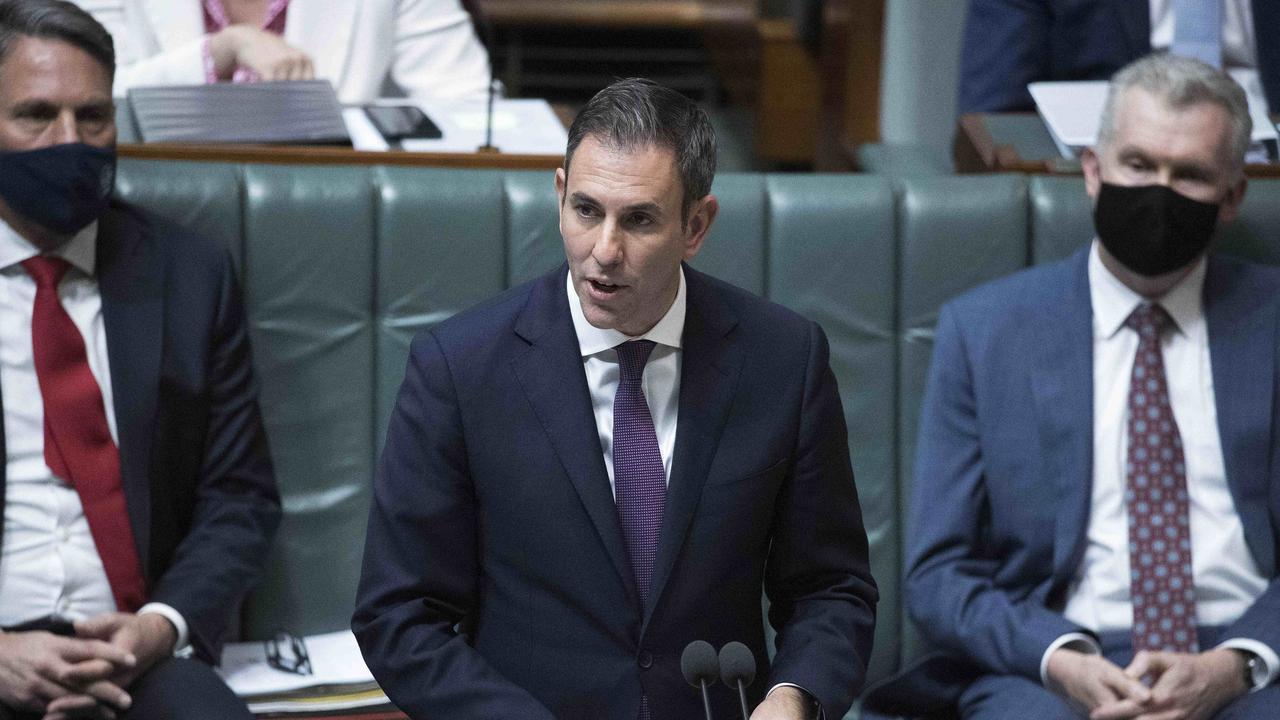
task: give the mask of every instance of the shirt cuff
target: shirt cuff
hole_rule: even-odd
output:
[[[189,641],[189,628],[183,616],[174,608],[164,603],[152,602],[143,605],[136,614],[158,614],[166,618],[175,628],[177,637],[173,650],[174,656],[183,656],[188,653]]]
[[[790,687],[795,688],[805,695],[810,700],[817,711],[813,716],[817,720],[826,720],[825,712],[815,697],[808,691],[797,684],[785,682],[781,682],[774,685],[766,694],[766,698],[779,688],[786,687]]]
[[[1267,645],[1255,640],[1243,638],[1232,638],[1222,642],[1216,647],[1244,651],[1259,657],[1260,663],[1254,667],[1253,676],[1253,687],[1250,691],[1256,691],[1266,687],[1272,683],[1280,672],[1280,658],[1274,650]]]
[[[1101,649],[1096,639],[1085,633],[1074,632],[1065,634],[1057,638],[1048,648],[1043,655],[1040,663],[1039,674],[1043,685],[1049,686],[1048,669],[1049,657],[1057,650],[1063,648],[1080,652],[1085,654],[1096,655],[1101,654]]]

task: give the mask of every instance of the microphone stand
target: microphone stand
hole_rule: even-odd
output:
[[[749,720],[750,714],[745,693],[745,685],[740,677],[736,682],[741,706],[743,720]]]

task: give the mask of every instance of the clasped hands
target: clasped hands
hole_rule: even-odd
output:
[[[0,702],[12,708],[31,713],[43,713],[44,720],[68,720],[72,718],[114,718],[130,706],[133,700],[124,689],[161,658],[172,653],[177,632],[166,618],[157,614],[111,613],[75,623],[76,637],[64,637],[41,631],[0,633]]]
[[[1217,649],[1194,654],[1142,651],[1136,654],[1129,666],[1123,669],[1100,656],[1061,647],[1050,656],[1047,673],[1051,688],[1085,710],[1091,720],[1206,720],[1229,701],[1249,691],[1243,677],[1245,662],[1241,654],[1228,649]],[[1150,688],[1141,681],[1143,677],[1150,678]]]

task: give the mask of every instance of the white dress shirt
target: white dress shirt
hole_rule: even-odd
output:
[[[74,621],[118,610],[77,492],[67,481],[54,475],[45,462],[43,405],[34,362],[31,328],[36,283],[19,263],[40,254],[37,248],[0,220],[0,395],[2,399],[5,452],[3,535],[0,539],[0,627],[8,627],[52,615]],[[97,229],[94,222],[54,253],[72,264],[59,286],[60,301],[85,341],[89,368],[102,393],[107,423],[113,440],[118,441],[101,298],[94,273]],[[185,620],[172,606],[150,602],[138,611],[160,613],[174,624],[178,637],[175,649],[186,647],[188,630]]]
[[[1203,626],[1224,626],[1239,618],[1269,585],[1246,545],[1243,527],[1228,486],[1216,410],[1208,333],[1203,310],[1203,288],[1207,262],[1203,260],[1159,301],[1175,322],[1160,340],[1172,410],[1182,439],[1188,487],[1193,579],[1196,592],[1196,623]],[[1144,299],[1125,285],[1103,266],[1096,239],[1089,254],[1088,271],[1093,317],[1093,386],[1094,390],[1093,479],[1085,555],[1069,590],[1064,617],[1096,633],[1128,631],[1132,623],[1128,518],[1125,501],[1129,382],[1138,344],[1137,334],[1123,323]],[[1265,666],[1255,676],[1255,686],[1267,685],[1280,671],[1280,660],[1272,648],[1251,639],[1229,638],[1219,645],[1257,654]],[[1044,677],[1049,655],[1063,644],[1091,652],[1099,650],[1086,635],[1071,634],[1058,639],[1045,654],[1040,668]]]
[[[1251,0],[1200,0],[1204,2],[1215,1],[1222,2],[1222,47],[1224,68],[1257,68],[1257,58]],[[1176,21],[1172,0],[1150,0],[1150,43],[1153,50],[1167,50],[1172,44]]]
[[[572,284],[572,273],[566,273],[566,285],[571,313],[582,356],[604,460],[611,486],[614,482],[612,451],[613,404],[620,375],[616,346],[631,340],[649,340],[655,343],[642,375],[642,389],[651,414],[664,467],[665,481],[670,482],[677,422],[681,364],[681,346],[686,306],[686,289],[684,275],[681,269],[677,294],[669,309],[649,331],[637,337],[630,337],[615,329],[601,329],[590,324],[586,319]]]

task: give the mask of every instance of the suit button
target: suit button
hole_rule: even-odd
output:
[[[653,656],[648,650],[642,650],[637,657],[639,667],[643,669],[649,669],[653,663]]]

